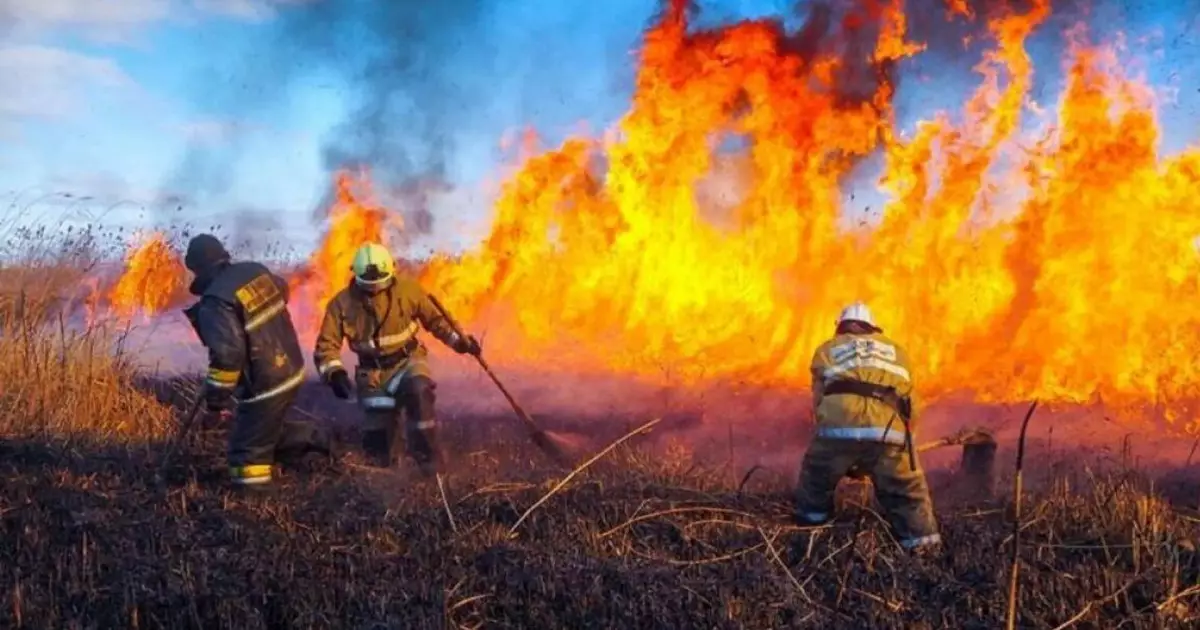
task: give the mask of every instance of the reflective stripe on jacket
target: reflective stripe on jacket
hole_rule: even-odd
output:
[[[373,370],[377,360],[405,354],[411,359],[424,359],[426,352],[416,336],[422,327],[445,344],[452,345],[458,338],[450,325],[432,303],[427,294],[413,278],[397,277],[390,287],[374,294],[368,294],[352,284],[337,294],[327,306],[316,341],[313,357],[317,371],[324,377],[336,368],[345,369],[340,359],[342,344],[347,343],[358,359],[360,369]],[[393,372],[398,366],[393,364],[379,371]]]
[[[257,402],[299,386],[304,378],[303,353],[287,307],[288,289],[286,282],[261,264],[254,262],[241,262],[228,265],[215,275],[198,302],[184,312],[208,351],[209,359],[207,386],[237,391],[243,404]]]
[[[881,334],[840,334],[818,347],[812,359],[813,401],[819,437],[867,441],[883,441],[902,445],[905,440],[905,426],[892,407],[880,400],[853,394],[838,394],[824,395],[824,386],[836,380],[853,380],[895,389],[899,395],[913,398],[913,383],[907,354],[898,344]]]

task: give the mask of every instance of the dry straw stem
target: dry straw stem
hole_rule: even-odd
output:
[[[630,527],[637,523],[671,515],[700,512],[735,515],[752,519],[756,516],[744,511],[718,507],[694,506],[667,509],[631,518],[622,523],[607,530],[598,535],[597,539],[603,539],[617,532]]]
[[[623,443],[634,437],[647,431],[661,421],[661,417],[650,421],[627,433],[578,466],[567,475],[557,484],[524,512],[509,530],[509,535],[512,536],[523,522],[538,508],[563,488],[576,476]]]
[[[447,495],[445,490],[443,477],[441,473],[436,473],[436,480],[442,504],[453,532],[458,534],[458,528],[453,515],[450,504],[447,499]]]
[[[1012,527],[1012,549],[1006,623],[1007,630],[1011,630],[1015,628],[1019,595],[1019,562],[1022,495],[1022,474],[1024,459],[1026,434],[1031,419],[1038,405],[1038,401],[1034,400],[1024,417],[1019,436],[1014,479],[1014,515]]]
[[[808,594],[804,586],[796,577],[779,554],[774,545],[774,540],[781,534],[778,531],[769,537],[761,528],[757,528],[758,532],[762,538],[770,554],[771,559],[779,566],[804,600],[810,604],[814,603],[812,599]]]
[[[1131,580],[1112,593],[1102,598],[1088,602],[1080,612],[1055,628],[1054,630],[1065,630],[1081,620],[1097,606],[1101,606],[1117,598],[1135,584],[1138,580]]]

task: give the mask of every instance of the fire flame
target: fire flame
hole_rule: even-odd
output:
[[[1032,0],[1023,14],[995,2],[984,17],[992,46],[976,69],[982,80],[957,117],[941,113],[905,136],[894,123],[892,68],[898,60],[921,53],[923,44],[907,41],[903,1],[862,0],[833,23],[832,13],[819,13],[794,37],[770,21],[750,21],[703,32],[688,28],[685,0],[674,0],[645,37],[631,109],[606,139],[576,138],[527,159],[506,183],[496,204],[491,232],[479,248],[459,258],[436,257],[425,265],[420,278],[466,321],[489,323],[488,351],[512,360],[655,376],[670,365],[673,378],[693,382],[715,379],[804,387],[812,349],[832,333],[834,315],[847,302],[865,300],[884,328],[908,348],[925,398],[969,389],[985,402],[1102,400],[1112,407],[1196,400],[1200,365],[1190,359],[1200,344],[1200,260],[1194,244],[1200,225],[1193,201],[1200,186],[1200,148],[1159,159],[1156,105],[1147,86],[1123,74],[1113,50],[1088,44],[1082,30],[1072,34],[1067,83],[1056,111],[1042,111],[1029,101],[1034,71],[1025,40],[1050,15],[1049,0]],[[319,314],[332,294],[346,284],[353,249],[367,240],[384,240],[389,213],[352,188],[366,177],[341,173],[326,239],[307,267],[291,280],[299,301]],[[850,222],[841,189],[870,155],[882,155],[886,164],[878,186],[891,197],[877,221]],[[978,19],[966,1],[947,0],[945,14],[956,21]],[[1046,118],[1032,133],[1025,125],[1032,114]]]
[[[146,317],[160,312],[169,306],[182,285],[185,271],[179,255],[172,249],[165,236],[161,232],[135,236],[130,246],[122,274],[107,294],[110,308],[120,318],[129,320],[139,313]]]
[[[904,139],[892,122],[890,82],[882,81],[867,104],[845,105],[834,97],[848,64],[837,52],[819,53],[808,63],[789,52],[770,23],[745,22],[715,31],[690,34],[679,1],[647,35],[632,108],[619,124],[619,137],[604,143],[576,139],[527,161],[497,203],[494,226],[483,247],[458,263],[434,263],[424,278],[464,314],[506,312],[509,330],[491,336],[505,353],[651,375],[674,363],[674,378],[720,378],[803,387],[813,347],[829,336],[839,307],[862,298],[913,355],[921,393],[931,397],[968,389],[985,401],[1102,399],[1112,406],[1195,399],[1200,366],[1188,358],[1200,346],[1199,259],[1193,245],[1200,223],[1192,201],[1200,185],[1200,149],[1161,161],[1155,153],[1159,135],[1149,89],[1122,75],[1112,51],[1087,45],[1076,31],[1058,116],[1030,138],[1023,129],[1034,71],[1024,41],[1050,15],[1048,0],[1038,0],[1023,14],[998,7],[986,25],[994,46],[976,68],[983,80],[957,119],[941,114]],[[881,186],[891,197],[877,225],[840,226],[845,211],[839,186],[851,177],[858,158],[878,150],[886,157]],[[916,53],[921,45],[905,43],[902,5],[884,5],[874,57],[879,63]],[[743,192],[723,226],[706,219],[697,191],[716,170]],[[750,148],[731,158],[713,152],[712,137],[737,133],[752,138]],[[600,181],[593,168],[597,155],[607,156],[608,172]],[[950,2],[951,15],[971,17],[964,2]]]
[[[328,302],[352,280],[351,266],[355,250],[363,244],[373,242],[388,245],[388,227],[402,228],[402,222],[398,214],[390,212],[375,202],[372,187],[365,173],[340,171],[335,178],[333,202],[328,212],[327,229],[319,248],[311,257],[308,263],[289,278],[294,303],[298,305],[293,314],[297,327],[305,331],[315,330]]]

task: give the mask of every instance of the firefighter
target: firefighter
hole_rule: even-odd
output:
[[[372,242],[356,250],[352,265],[353,279],[327,306],[315,345],[314,360],[318,373],[338,398],[349,399],[352,389],[350,377],[340,358],[343,342],[347,342],[357,357],[353,386],[364,414],[362,447],[372,464],[381,467],[392,466],[400,412],[405,416],[403,443],[424,474],[435,471],[441,457],[436,438],[435,385],[427,360],[427,350],[417,336],[420,326],[459,354],[480,354],[480,343],[472,336],[460,336],[413,278],[396,274],[395,262],[386,248]]]
[[[816,349],[811,364],[814,413],[817,427],[815,437],[803,459],[797,499],[797,518],[804,525],[819,525],[832,518],[835,490],[842,476],[867,477],[874,483],[875,495],[902,547],[931,549],[941,541],[924,472],[920,468],[912,446],[913,384],[906,352],[877,327],[867,306],[861,302],[846,307],[836,322],[836,335]]]
[[[328,437],[310,423],[285,418],[304,379],[304,355],[287,309],[288,289],[285,281],[257,262],[231,262],[228,252],[216,237],[205,233],[190,240],[185,256],[185,267],[195,275],[188,290],[200,300],[184,311],[208,353],[208,370],[204,388],[206,409],[232,423],[228,440],[228,464],[232,483],[239,487],[260,487],[271,482],[273,463],[292,463],[312,452],[330,456]]]

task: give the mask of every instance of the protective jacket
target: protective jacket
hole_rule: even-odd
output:
[[[906,440],[906,425],[911,429],[915,404],[912,381],[907,354],[898,344],[881,334],[840,334],[821,345],[815,352],[811,363],[813,395],[818,437],[904,444]]]
[[[228,392],[230,407],[236,398],[243,405],[261,402],[293,390],[300,386],[304,378],[303,353],[287,307],[288,289],[286,282],[257,262],[239,262],[226,265],[214,274],[203,290],[199,301],[184,312],[210,354],[206,384],[213,392]]]
[[[812,362],[813,393],[817,428],[816,437],[805,454],[797,494],[797,515],[801,523],[811,526],[825,522],[832,516],[836,487],[844,476],[867,476],[872,480],[876,496],[901,545],[908,549],[937,544],[940,538],[927,482],[911,447],[910,434],[913,419],[913,387],[907,355],[900,346],[879,332],[866,334],[846,333],[837,335],[816,349]]]
[[[420,327],[424,328],[448,346],[454,346],[460,339],[450,324],[435,307],[425,292],[413,278],[397,277],[390,287],[375,293],[365,292],[352,283],[333,298],[327,307],[315,345],[314,360],[318,373],[324,378],[337,368],[345,369],[340,359],[341,346],[346,342],[357,357],[356,383],[360,400],[366,408],[395,408],[394,399],[401,379],[429,375],[426,365],[427,350],[417,337]]]

